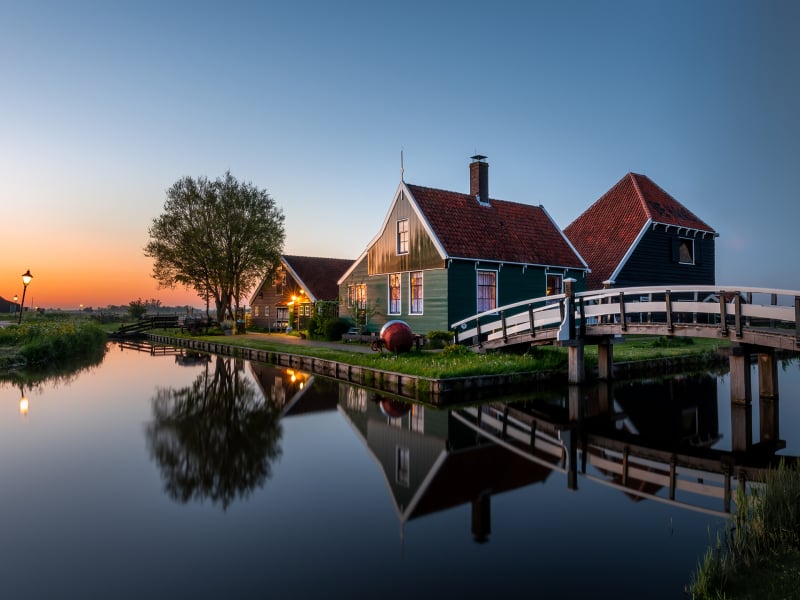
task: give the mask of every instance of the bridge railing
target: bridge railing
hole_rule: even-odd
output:
[[[477,346],[487,339],[505,338],[527,332],[535,335],[537,330],[556,327],[564,320],[567,296],[559,294],[530,299],[510,304],[494,309],[482,312],[452,324],[451,329],[455,331],[456,343],[470,343]]]
[[[770,329],[793,330],[796,340],[800,344],[800,291],[794,290],[736,286],[676,286],[665,287],[634,287],[598,290],[576,293],[572,299],[562,295],[536,298],[507,305],[469,317],[453,324],[457,342],[481,346],[484,342],[528,335],[533,338],[550,328],[549,338],[553,337],[555,326],[559,326],[558,340],[568,339],[576,332],[585,333],[588,326],[613,326],[622,333],[635,324],[657,324],[671,334],[677,324],[694,324],[701,326],[718,328],[721,336],[741,337],[746,329]],[[574,327],[568,327],[568,317],[571,311]]]

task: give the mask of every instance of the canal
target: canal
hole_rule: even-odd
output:
[[[726,372],[698,374],[583,388],[577,397],[565,388],[543,386],[477,406],[441,409],[409,404],[352,385],[264,364],[182,351],[143,351],[113,343],[101,363],[29,386],[0,383],[0,578],[5,598],[479,598],[507,596],[549,598],[684,598],[684,588],[715,531],[726,523],[726,485],[737,485],[737,460],[752,463],[767,454],[800,455],[800,369],[795,361],[780,364],[779,440],[765,450],[760,435],[760,403],[756,389],[752,407],[753,457],[731,456],[731,397]],[[716,463],[732,465],[727,473],[706,468]]]

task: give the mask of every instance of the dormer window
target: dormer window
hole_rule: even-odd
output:
[[[398,255],[404,254],[408,254],[409,250],[409,232],[408,219],[397,220],[397,231],[396,246]]]

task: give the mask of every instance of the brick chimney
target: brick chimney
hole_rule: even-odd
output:
[[[489,204],[488,171],[489,164],[483,161],[488,157],[481,155],[476,155],[471,157],[472,161],[470,164],[470,195],[477,198],[481,204]]]

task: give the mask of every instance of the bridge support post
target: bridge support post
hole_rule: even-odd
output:
[[[774,350],[758,353],[759,404],[760,442],[768,444],[773,444],[779,442],[779,425],[778,372],[776,355]]]
[[[613,345],[609,338],[603,338],[598,344],[598,378],[602,380],[609,380],[613,378]]]
[[[743,346],[736,346],[732,350],[729,360],[730,368],[729,377],[730,381],[731,413],[732,452],[746,452],[752,448],[752,402],[750,364],[750,348]]]
[[[568,384],[579,384],[583,383],[585,379],[584,356],[584,344],[582,340],[576,340],[564,343],[568,349]]]
[[[732,404],[750,404],[752,396],[751,391],[750,356],[750,350],[742,346],[738,346],[733,348],[729,358],[730,374],[730,392]]]
[[[758,364],[759,398],[778,398],[778,373],[777,362],[774,350],[758,353]]]

